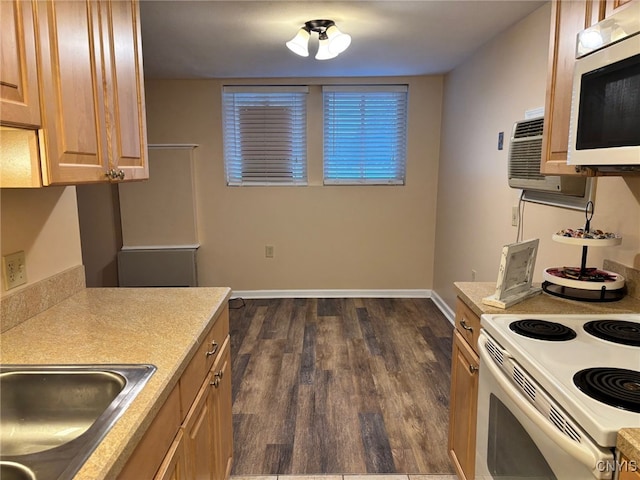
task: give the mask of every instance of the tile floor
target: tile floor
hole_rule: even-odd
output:
[[[365,474],[361,475],[355,474],[337,475],[329,474],[327,475],[232,475],[230,480],[458,480],[457,475],[429,474],[418,474],[414,475],[396,474]]]

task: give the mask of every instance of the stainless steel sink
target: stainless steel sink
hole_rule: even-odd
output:
[[[0,461],[0,479],[5,480],[36,480],[36,478],[32,471],[23,465],[14,462],[10,462]]]
[[[11,365],[0,367],[0,478],[39,480],[72,478],[143,387],[155,370],[153,365]]]

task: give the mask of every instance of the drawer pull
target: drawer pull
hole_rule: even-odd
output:
[[[223,377],[223,372],[221,369],[220,371],[215,373],[214,376],[215,377],[213,381],[209,384],[216,388],[218,387],[220,382]]]
[[[473,332],[473,328],[467,325],[465,321],[466,320],[462,320],[461,319],[460,324],[464,330],[466,330],[470,332]]]
[[[469,370],[471,374],[473,374],[479,370],[479,367],[474,365],[469,365]]]
[[[217,342],[215,340],[211,342],[212,346],[212,347],[211,351],[207,351],[206,354],[207,357],[213,355],[217,352],[219,346]]]

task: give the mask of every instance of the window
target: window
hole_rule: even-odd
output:
[[[306,150],[306,107],[307,87],[223,87],[223,136],[225,171],[228,185],[305,185],[307,181]]]
[[[386,184],[403,185],[405,181],[407,122],[407,85],[390,86],[339,86],[323,88],[324,118],[324,184]]]

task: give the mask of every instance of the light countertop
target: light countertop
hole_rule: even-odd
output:
[[[544,292],[505,309],[490,306],[482,303],[482,299],[495,293],[496,282],[455,282],[454,287],[459,298],[479,316],[483,314],[583,314],[640,313],[640,300],[628,296],[618,301],[612,302],[583,302],[565,299],[550,295]]]
[[[640,300],[628,296],[619,301],[602,303],[582,302],[564,299],[544,293],[523,301],[506,309],[502,309],[483,304],[481,299],[495,293],[495,282],[454,282],[457,296],[479,316],[486,313],[491,314],[588,314],[599,313],[603,314],[628,313],[640,313]],[[617,438],[617,448],[629,459],[640,463],[640,428],[627,428],[620,431]]]
[[[5,364],[153,364],[158,368],[143,389],[105,437],[74,478],[78,480],[95,480],[115,478],[143,435],[155,415],[176,383],[196,349],[230,297],[231,291],[227,288],[102,288],[83,290],[3,333],[1,339],[0,362]]]
[[[627,459],[635,461],[640,466],[640,428],[628,428],[620,430],[618,434],[616,448],[627,457]]]

